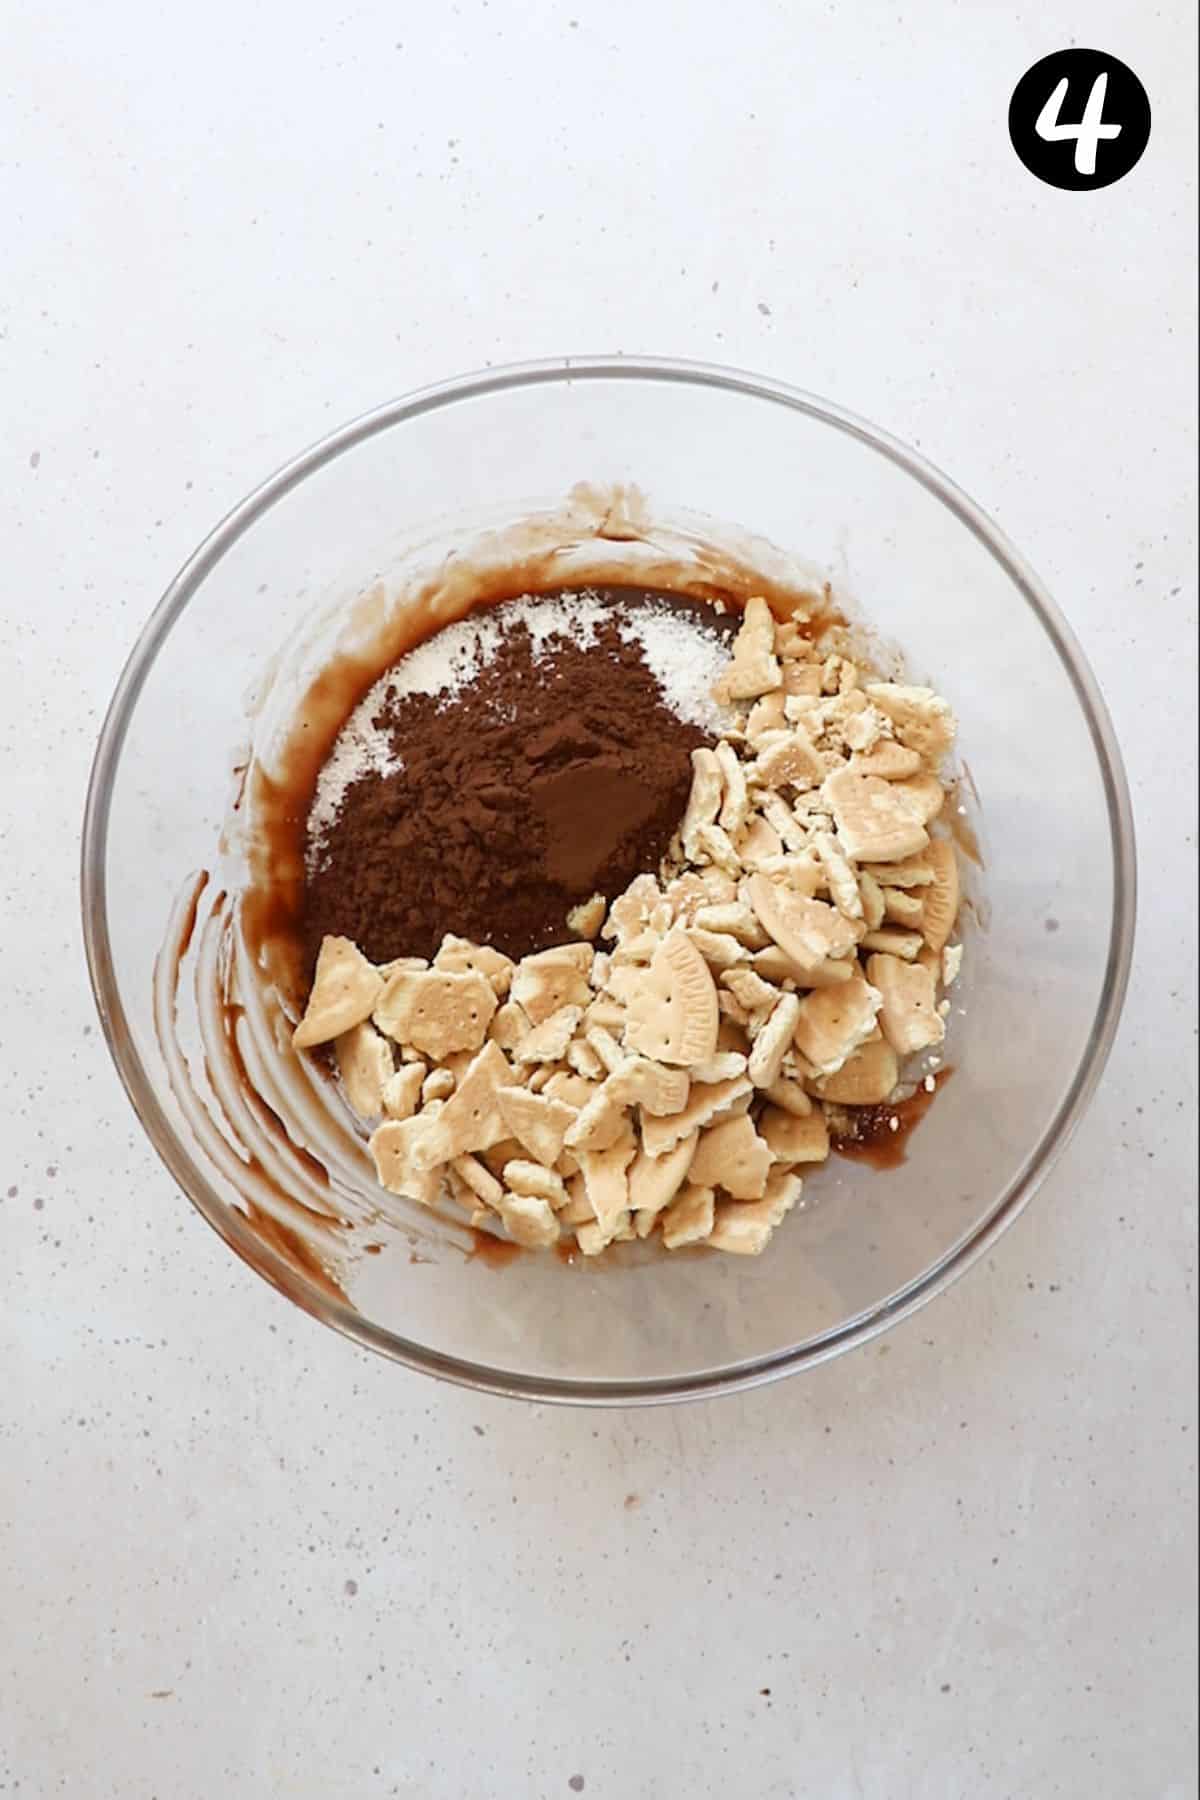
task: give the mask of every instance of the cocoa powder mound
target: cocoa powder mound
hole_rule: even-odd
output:
[[[402,954],[433,956],[446,932],[493,944],[514,957],[565,940],[567,911],[597,890],[611,900],[639,872],[656,869],[685,808],[691,781],[690,752],[711,738],[670,711],[640,647],[605,620],[589,646],[555,638],[536,650],[526,626],[507,623],[499,649],[468,685],[449,695],[411,693],[389,698],[374,719],[404,765],[390,774],[365,773],[348,786],[336,816],[311,856],[301,925],[309,968],[326,932],[348,936],[377,963]],[[730,638],[736,623],[703,602],[637,590],[609,590],[603,597],[623,608],[666,604]]]

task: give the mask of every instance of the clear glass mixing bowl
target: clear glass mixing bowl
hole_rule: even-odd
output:
[[[1116,1027],[1128,971],[1134,915],[1134,851],[1127,788],[1106,708],[1064,620],[1030,569],[971,501],[914,452],[833,405],[773,382],[717,367],[624,358],[543,362],[457,380],[390,404],[344,427],[272,477],[216,528],[172,584],[146,625],[118,685],[98,746],[83,835],[83,922],[97,1005],[120,1074],[147,1132],[179,1184],[232,1248],[312,1315],[412,1367],[506,1394],[585,1403],[648,1403],[744,1387],[812,1364],[871,1337],[933,1296],[980,1256],[1042,1181],[1094,1090]],[[954,703],[984,851],[947,1058],[955,1067],[897,1169],[883,1172],[835,1158],[806,1184],[813,1204],[787,1221],[761,1259],[692,1252],[564,1267],[554,1256],[522,1254],[498,1266],[437,1217],[373,1233],[377,1253],[350,1256],[334,1288],[295,1251],[294,1238],[244,1206],[230,1154],[179,1105],[171,1055],[198,1059],[187,984],[179,989],[178,1050],[155,1015],[154,965],[189,870],[213,868],[239,745],[260,751],[265,716],[245,710],[302,621],[360,595],[418,553],[554,507],[574,482],[638,484],[652,515],[731,524],[801,561],[904,650],[914,679],[928,678]],[[282,1099],[283,1127],[304,1138]]]

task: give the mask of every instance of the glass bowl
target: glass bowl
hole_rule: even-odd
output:
[[[913,451],[830,403],[750,374],[679,362],[624,358],[545,361],[456,380],[392,403],[346,426],[275,474],[221,523],[175,579],[144,628],[120,680],[96,752],[83,835],[83,920],[92,981],[108,1044],[141,1122],[176,1180],[232,1249],[313,1316],[403,1363],[483,1389],[545,1401],[646,1404],[741,1388],[811,1365],[873,1336],[932,1297],[981,1255],[1043,1180],[1093,1092],[1115,1032],[1129,967],[1134,911],[1134,848],[1127,788],[1109,717],[1069,628],[1031,570],[971,500]],[[336,1144],[311,1080],[254,1065],[253,1126],[229,1071],[287,1048],[279,1017],[263,1011],[257,1050],[242,1034],[259,997],[228,938],[240,880],[237,797],[249,757],[266,767],[300,685],[371,610],[399,616],[418,590],[453,612],[477,568],[535,542],[564,581],[604,559],[685,558],[706,544],[798,584],[828,578],[835,598],[903,651],[911,678],[935,684],[959,714],[963,842],[978,836],[963,979],[955,989],[946,1060],[954,1069],[893,1170],[835,1158],[806,1183],[806,1201],[759,1258],[630,1250],[566,1267],[551,1254],[508,1255],[455,1222],[404,1204],[384,1216],[360,1144]],[[225,972],[238,1005],[214,1009],[215,975]]]

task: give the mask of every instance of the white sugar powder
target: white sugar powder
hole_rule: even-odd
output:
[[[648,602],[629,612],[606,603],[592,589],[550,600],[526,596],[446,626],[408,653],[375,683],[344,725],[319,776],[309,818],[310,866],[339,811],[347,789],[366,773],[391,774],[403,766],[389,739],[372,721],[388,700],[420,693],[450,701],[493,660],[512,624],[524,625],[530,634],[534,661],[563,639],[583,649],[594,646],[600,625],[611,619],[625,642],[638,644],[670,711],[715,737],[728,724],[730,713],[711,698],[711,686],[729,659],[726,640],[690,615]]]
[[[402,768],[402,760],[394,754],[389,737],[373,725],[369,694],[343,726],[327,759],[319,773],[309,817],[310,843],[310,865],[330,825],[337,816],[347,789],[364,774],[375,772],[385,776]]]
[[[664,703],[675,715],[716,737],[730,724],[732,713],[712,698],[712,686],[730,660],[730,644],[715,631],[698,624],[694,617],[662,607],[649,607],[617,619],[618,627],[625,642],[637,642],[663,694]]]

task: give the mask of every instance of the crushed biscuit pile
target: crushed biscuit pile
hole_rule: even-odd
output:
[[[955,846],[935,825],[948,797],[940,773],[956,732],[950,706],[930,689],[878,680],[812,630],[804,608],[778,623],[764,600],[752,598],[714,695],[737,720],[713,747],[693,749],[691,797],[659,872],[639,874],[611,904],[598,893],[563,921],[573,939],[515,961],[495,949],[447,933],[432,960],[403,956],[377,967],[345,936],[324,938],[306,1011],[293,1037],[298,1050],[331,1042],[348,1104],[374,1127],[369,1146],[383,1187],[432,1206],[448,1190],[477,1223],[500,1224],[517,1244],[538,1249],[572,1239],[584,1256],[657,1231],[668,1250],[699,1243],[737,1254],[758,1254],[801,1195],[801,1170],[828,1157],[831,1132],[851,1131],[854,1108],[876,1108],[896,1095],[906,1059],[939,1045],[963,949],[949,944],[960,906]]]

